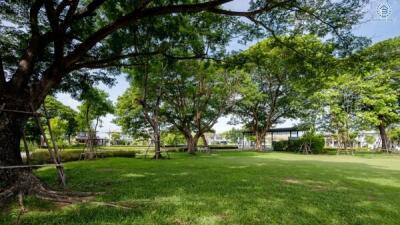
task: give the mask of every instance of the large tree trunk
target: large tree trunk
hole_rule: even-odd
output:
[[[23,163],[20,152],[20,141],[22,134],[22,129],[25,122],[25,118],[19,118],[14,114],[4,112],[0,112],[0,166],[16,166],[23,165]],[[16,181],[18,177],[15,169],[0,169],[0,187],[3,187],[11,185]]]
[[[27,194],[35,196],[44,200],[48,200],[67,203],[79,202],[85,200],[80,197],[88,197],[96,193],[59,192],[48,189],[33,173],[30,167],[24,167],[20,152],[20,140],[22,136],[23,128],[26,122],[26,117],[13,113],[0,112],[0,167],[10,167],[8,168],[0,168],[0,208],[4,206],[9,200],[18,195],[22,196]]]
[[[198,137],[194,137],[191,135],[185,135],[185,137],[187,144],[187,150],[189,154],[195,154],[195,153],[197,146]]]
[[[256,131],[256,150],[261,151],[262,149],[262,145],[264,141],[265,135],[265,133],[264,132]]]
[[[379,130],[382,143],[382,150],[384,150],[388,151],[388,139],[386,131],[386,129],[383,123],[381,123],[378,127]]]

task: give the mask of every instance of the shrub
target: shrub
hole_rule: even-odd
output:
[[[47,150],[37,150],[33,152],[32,151],[31,162],[33,164],[40,164],[53,163],[51,159]],[[82,149],[72,149],[74,150],[70,150],[60,151],[59,153],[62,162],[75,161],[79,160],[82,152],[83,152]],[[102,150],[97,151],[102,154],[103,154],[104,157],[130,157],[134,158],[136,156],[136,152],[132,151],[120,150],[114,150],[110,151]]]
[[[273,150],[276,151],[281,151],[298,152],[305,143],[310,143],[311,145],[311,149],[312,153],[317,154],[324,153],[324,147],[325,143],[324,139],[322,135],[312,134],[305,134],[300,138],[296,140],[284,141],[273,142]]]
[[[324,136],[312,133],[306,133],[299,139],[302,143],[303,144],[307,142],[310,143],[311,147],[310,146],[312,153],[317,154],[323,153],[323,151],[325,144]]]
[[[272,144],[274,152],[275,151],[289,151],[289,141],[277,141],[279,142],[273,142]]]

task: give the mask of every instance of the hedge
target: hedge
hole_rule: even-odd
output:
[[[324,153],[324,148],[325,142],[323,136],[319,135],[311,134],[306,134],[299,139],[295,140],[285,141],[273,142],[273,150],[276,151],[298,152],[303,144],[306,143],[311,143],[311,149],[312,153],[317,154]]]
[[[47,150],[37,150],[31,153],[31,163],[34,164],[40,164],[53,163],[51,159]],[[72,149],[74,150],[70,150],[60,151],[59,153],[62,162],[75,161],[79,160],[82,152],[83,152],[82,149]],[[122,157],[133,158],[136,156],[136,152],[132,151],[120,150],[114,150],[110,151],[104,150],[100,150],[97,152],[101,153],[104,157]]]

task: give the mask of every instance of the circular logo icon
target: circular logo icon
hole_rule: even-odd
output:
[[[380,2],[382,3],[378,4],[377,9],[377,14],[383,19],[388,19],[391,14],[392,13],[390,5],[386,2]]]

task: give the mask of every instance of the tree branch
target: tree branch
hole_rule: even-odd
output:
[[[149,17],[156,16],[164,15],[174,13],[194,13],[209,10],[216,7],[233,0],[215,0],[209,2],[194,4],[189,4],[171,5],[158,7],[154,7],[145,9],[136,9],[132,11],[132,12],[120,17],[113,22],[101,28],[90,36],[73,51],[67,58],[67,68],[76,62],[88,51],[95,45],[102,40],[115,31],[128,25],[134,23],[140,19]]]
[[[38,15],[41,8],[43,4],[43,0],[36,0],[33,4],[30,10],[30,26],[32,35],[29,44],[22,57],[20,58],[18,67],[13,77],[12,78],[11,82],[15,88],[16,92],[22,86],[25,81],[26,83],[28,79],[24,78],[24,77],[28,76],[32,73],[34,65],[34,60],[36,56],[39,49],[40,36],[38,24]]]
[[[52,0],[46,0],[45,3],[46,14],[48,19],[50,23],[50,26],[54,33],[58,33],[58,26],[59,28],[58,20],[54,3]]]
[[[93,0],[93,1],[88,4],[88,5],[73,16],[73,20],[78,20],[83,18],[89,16],[101,6],[106,0]]]
[[[251,21],[257,25],[261,26],[262,27],[269,32],[276,41],[283,46],[287,47],[288,48],[300,56],[306,57],[305,55],[300,52],[296,49],[289,45],[283,41],[281,39],[272,28],[269,27],[260,21],[256,20],[253,16],[249,16],[245,18],[247,18]]]
[[[134,53],[130,53],[122,55],[110,56],[109,58],[101,59],[95,59],[76,64],[72,67],[71,66],[71,70],[76,70],[82,68],[96,68],[96,66],[100,66],[108,64],[116,63],[120,60],[138,57],[141,56],[150,56],[160,54],[162,53],[159,51],[154,51],[154,52]]]
[[[236,16],[245,17],[254,16],[261,13],[270,11],[275,8],[283,6],[285,6],[289,3],[294,1],[292,0],[287,0],[285,1],[280,2],[273,4],[271,3],[266,5],[265,7],[251,11],[235,11],[227,10],[219,8],[212,8],[206,11],[208,11],[217,14],[219,14],[231,16]]]
[[[66,7],[66,6],[70,4],[70,1],[68,0],[63,0],[56,8],[56,16],[59,17]]]

